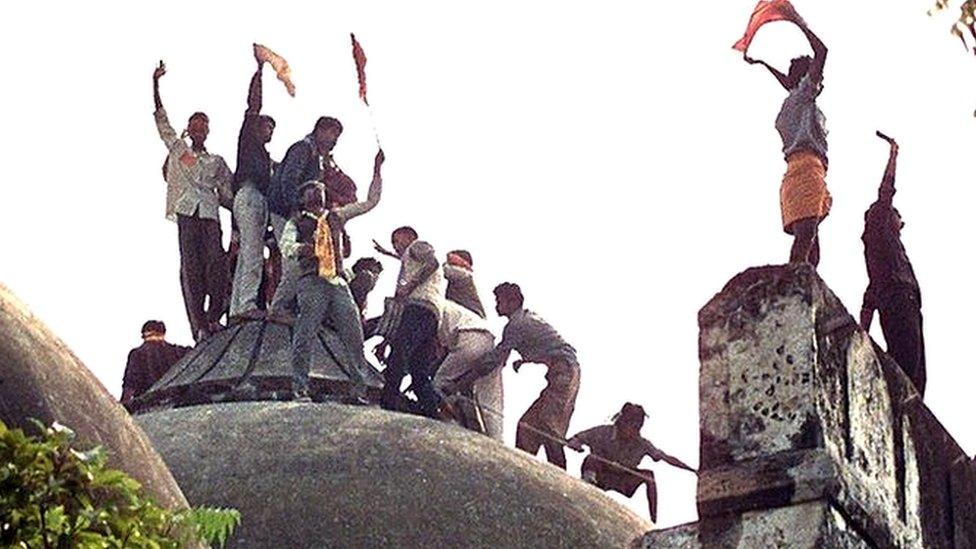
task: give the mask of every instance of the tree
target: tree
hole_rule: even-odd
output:
[[[100,446],[83,452],[71,446],[76,436],[71,430],[56,423],[48,428],[36,421],[40,436],[29,436],[19,429],[10,429],[0,420],[0,546],[28,549],[41,548],[142,548],[165,549],[181,547],[198,542],[223,544],[241,519],[238,511],[203,507],[174,511],[161,507],[143,493],[139,483],[123,472],[106,467],[106,452]]]

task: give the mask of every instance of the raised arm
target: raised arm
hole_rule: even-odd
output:
[[[163,110],[163,106],[161,100],[159,92],[159,80],[166,72],[164,61],[160,60],[159,64],[154,71],[153,76],[153,89],[155,109],[157,111]]]
[[[879,194],[879,198],[885,199],[890,204],[893,195],[895,190],[894,186],[897,163],[897,159],[899,147],[896,141],[892,138],[887,136],[878,130],[875,134],[889,143],[890,147],[889,158],[884,174]]]
[[[358,216],[366,213],[376,207],[381,198],[382,186],[381,166],[385,160],[385,156],[382,150],[379,150],[374,161],[374,169],[373,178],[367,193],[367,199],[364,201],[356,202],[336,209],[336,213],[340,215],[344,222]]]
[[[814,52],[814,58],[808,73],[812,81],[817,82],[822,81],[824,67],[827,54],[827,48],[815,33],[804,24],[799,26],[806,36]]]
[[[248,94],[246,115],[255,115],[260,114],[263,99],[262,92],[262,74],[263,62],[258,61],[258,66],[250,82]]]

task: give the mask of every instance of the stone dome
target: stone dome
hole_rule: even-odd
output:
[[[0,419],[9,426],[33,432],[29,419],[34,418],[46,424],[58,422],[71,428],[77,435],[79,448],[100,445],[106,449],[111,467],[121,469],[139,481],[147,491],[160,504],[171,507],[185,507],[186,501],[162,460],[138,426],[95,377],[68,348],[5,287],[0,284]]]
[[[368,407],[337,404],[264,401],[209,404],[143,413],[135,418],[153,442],[192,504],[236,507],[242,514],[242,522],[229,545],[244,547],[628,547],[650,528],[649,524],[596,489],[528,455],[452,425]]]

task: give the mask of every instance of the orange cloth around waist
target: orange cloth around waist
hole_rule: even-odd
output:
[[[810,218],[824,219],[829,213],[832,201],[825,182],[826,168],[821,158],[814,153],[806,151],[791,153],[787,160],[787,169],[780,188],[780,201],[783,227],[786,232],[792,234],[791,227],[797,221]]]

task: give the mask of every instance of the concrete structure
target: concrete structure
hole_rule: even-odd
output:
[[[266,401],[210,404],[142,414],[136,418],[164,458],[192,504],[230,506],[241,511],[242,523],[230,542],[230,547],[629,547],[639,541],[649,524],[593,487],[571,477],[564,472],[484,436],[448,424],[364,406]]]
[[[698,495],[700,522],[645,535],[644,546],[659,548],[729,547],[858,548],[928,547],[961,549],[976,546],[976,475],[973,464],[925,406],[901,369],[872,342],[814,271],[806,266],[776,266],[751,269],[735,277],[699,314],[701,450]]]

